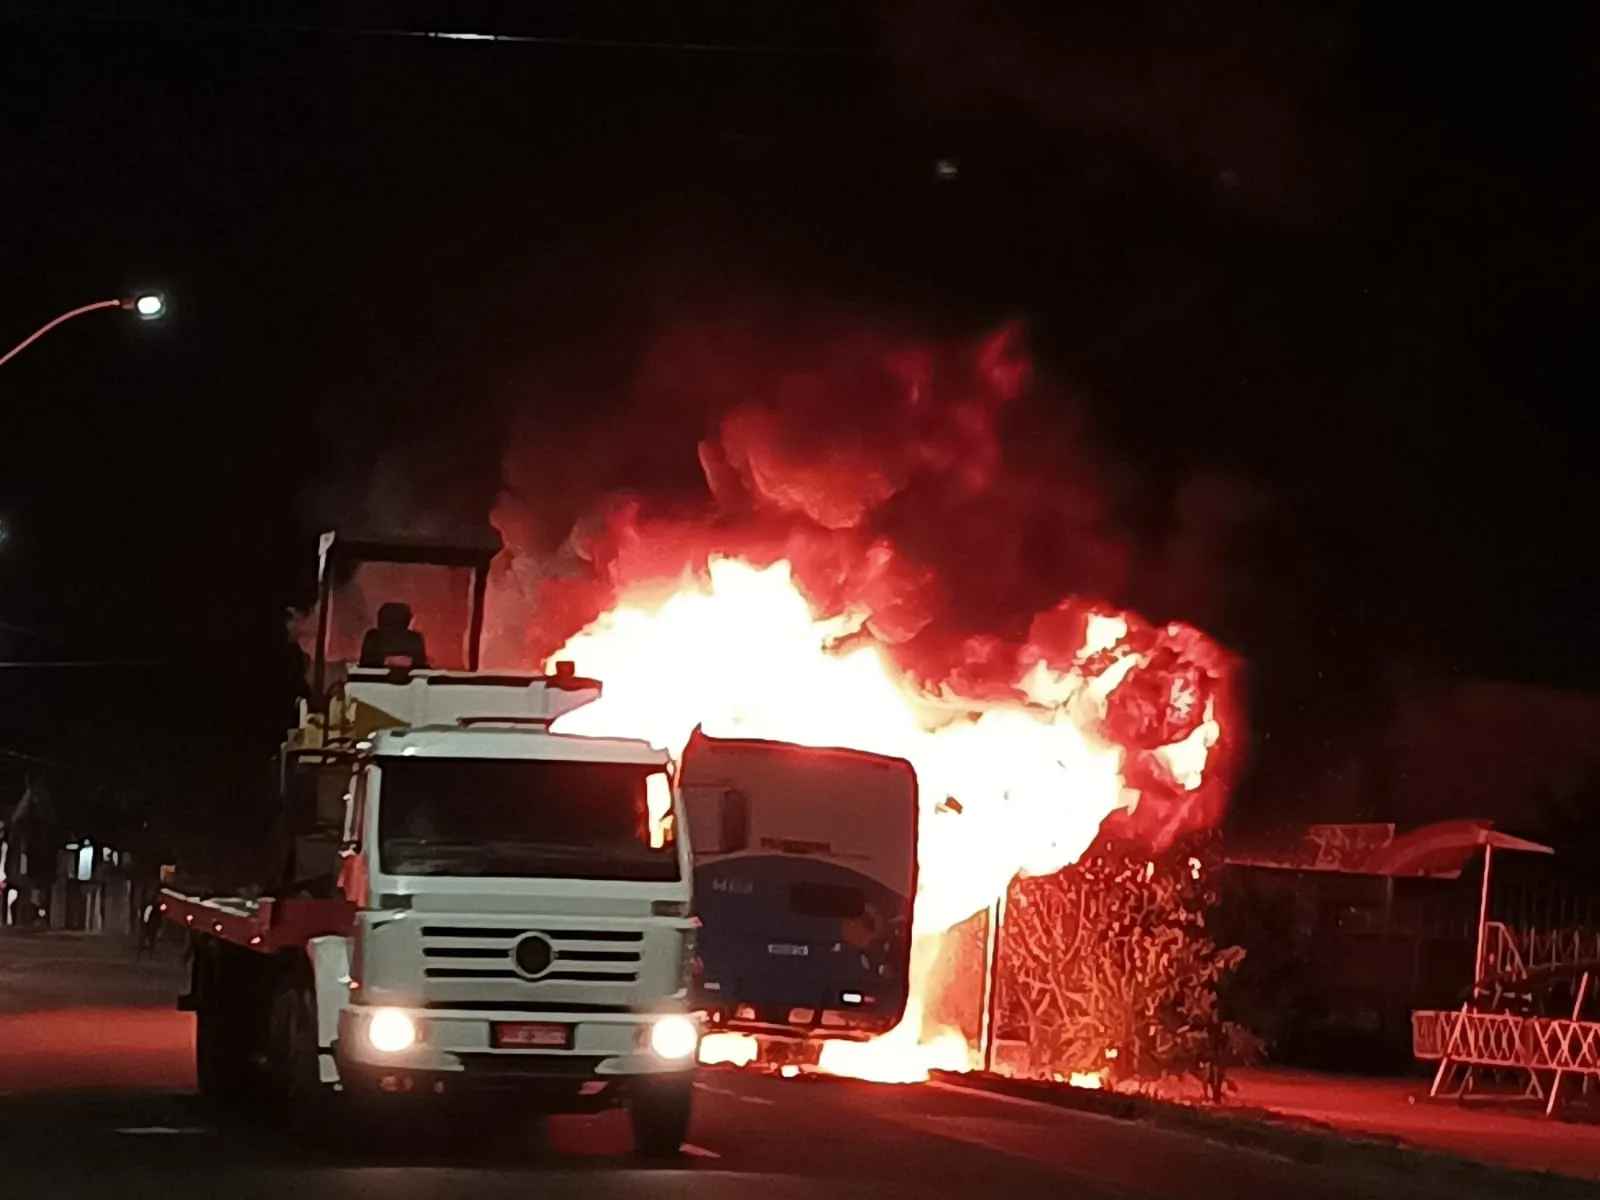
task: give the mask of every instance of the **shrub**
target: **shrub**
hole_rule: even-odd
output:
[[[1027,1042],[1032,1074],[1066,1077],[1078,1072],[1100,1074],[1110,1086],[1147,1086],[1164,1079],[1186,1077],[1198,1080],[1210,1101],[1223,1098],[1229,1068],[1256,1060],[1262,1047],[1254,1036],[1222,1015],[1218,987],[1244,960],[1242,947],[1216,947],[1206,931],[1207,912],[1217,900],[1204,847],[1179,846],[1153,860],[1106,849],[1053,876],[1017,880],[1009,893],[1000,951],[1000,1024],[1020,1031]]]

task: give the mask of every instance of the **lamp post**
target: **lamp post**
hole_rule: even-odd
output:
[[[994,1073],[996,1053],[996,1022],[998,994],[998,971],[1007,896],[1010,887],[1009,880],[1006,889],[996,898],[987,915],[985,946],[985,955],[980,1018],[980,1042],[981,1070],[985,1073]]]
[[[26,348],[60,325],[72,319],[92,312],[109,309],[118,309],[132,312],[141,320],[155,320],[163,316],[166,310],[165,298],[158,292],[143,292],[127,298],[103,300],[80,306],[59,315],[36,330],[0,357],[1,367]]]

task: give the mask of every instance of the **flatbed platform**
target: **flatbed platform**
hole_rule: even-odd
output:
[[[158,904],[168,920],[189,929],[267,954],[283,949],[302,947],[313,937],[349,933],[356,907],[345,899],[297,899],[192,896],[172,889],[163,889]]]

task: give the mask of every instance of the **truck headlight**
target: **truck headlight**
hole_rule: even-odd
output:
[[[697,1022],[687,1016],[675,1014],[660,1017],[650,1029],[650,1047],[659,1058],[673,1061],[693,1058],[698,1047],[699,1033]]]
[[[366,1034],[369,1044],[377,1051],[388,1054],[399,1053],[411,1047],[417,1040],[417,1030],[415,1022],[405,1013],[394,1009],[380,1009],[369,1018]]]

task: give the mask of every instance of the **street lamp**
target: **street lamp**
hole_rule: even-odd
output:
[[[123,302],[123,307],[133,309],[142,320],[157,319],[164,315],[166,308],[165,296],[158,292],[150,292],[137,295],[130,301]]]
[[[142,320],[155,320],[163,316],[166,310],[166,301],[160,292],[142,292],[129,297],[99,301],[78,307],[61,314],[42,326],[0,357],[0,367],[4,365],[23,350],[58,326],[76,317],[101,310],[114,308],[133,312]]]

